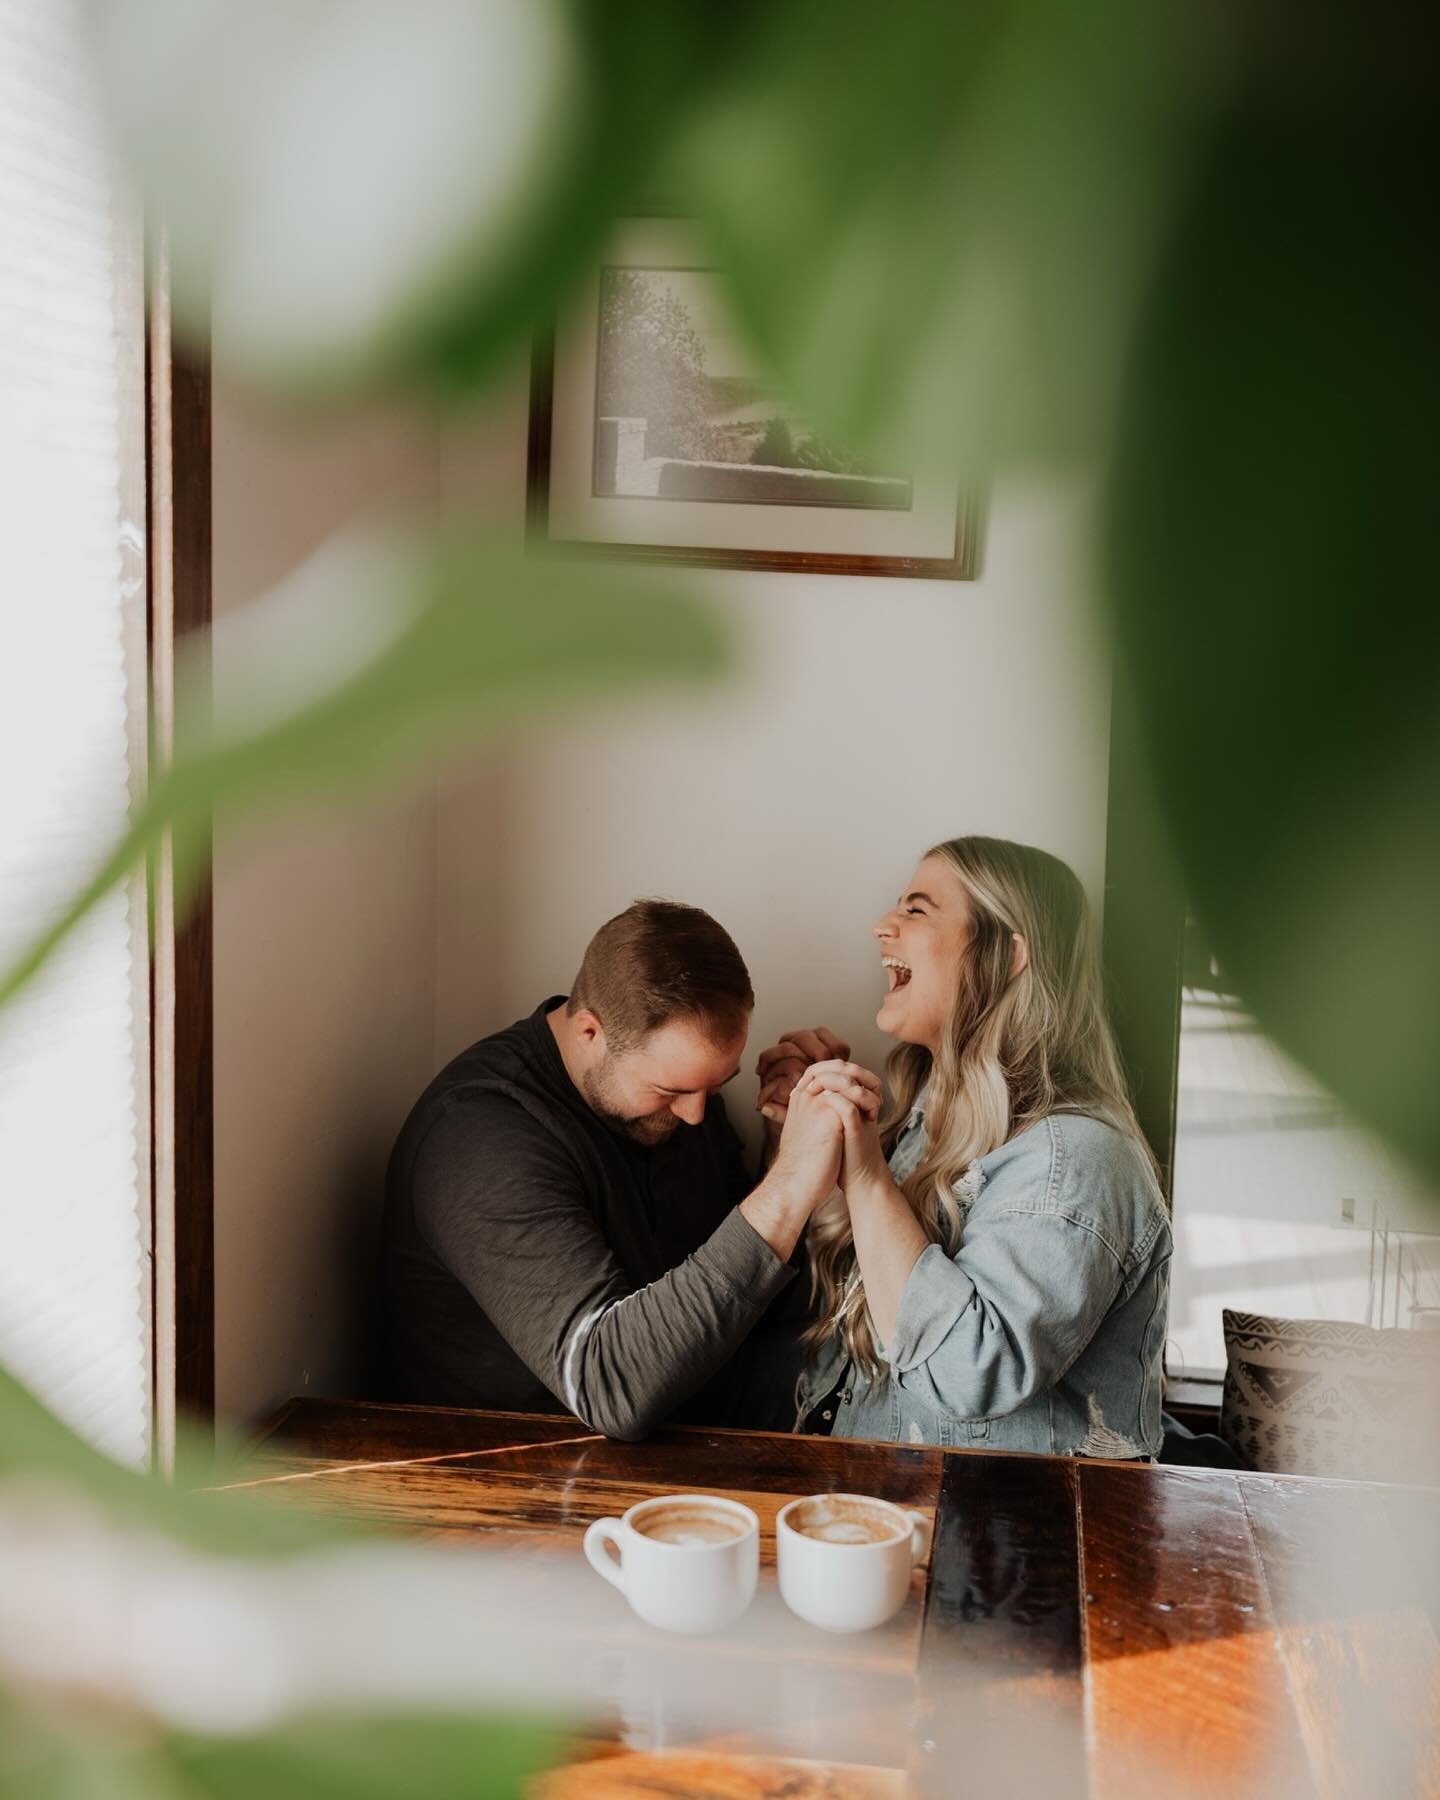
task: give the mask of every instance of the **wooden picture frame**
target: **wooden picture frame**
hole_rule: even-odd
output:
[[[981,506],[977,496],[942,480],[870,470],[832,451],[754,374],[725,314],[717,277],[699,263],[687,226],[671,216],[623,221],[607,254],[563,316],[536,340],[532,358],[527,476],[528,528],[532,548],[649,562],[789,572],[970,579],[978,573]]]

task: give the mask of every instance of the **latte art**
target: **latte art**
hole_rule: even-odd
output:
[[[886,1524],[870,1524],[859,1521],[842,1519],[801,1527],[803,1534],[823,1542],[841,1544],[859,1544],[883,1541],[894,1534]]]
[[[658,1507],[635,1518],[631,1524],[637,1533],[656,1542],[686,1546],[699,1546],[733,1541],[744,1535],[747,1527],[743,1521],[726,1511],[687,1504]]]
[[[869,1507],[848,1498],[823,1498],[814,1500],[790,1515],[790,1524],[801,1535],[823,1543],[839,1545],[861,1545],[881,1543],[894,1539],[904,1531],[893,1516],[877,1507]]]

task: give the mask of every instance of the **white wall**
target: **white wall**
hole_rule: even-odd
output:
[[[982,579],[969,583],[756,574],[706,575],[703,585],[736,637],[743,676],[698,705],[693,698],[607,711],[443,786],[437,820],[436,1063],[567,986],[592,929],[639,894],[662,894],[706,907],[733,933],[750,967],[758,998],[751,1054],[785,1028],[825,1022],[848,1034],[863,1059],[881,1062],[886,1044],[872,1026],[882,987],[868,922],[895,897],[919,853],[942,836],[978,831],[1037,843],[1070,861],[1098,903],[1104,873],[1109,691],[1077,579],[1076,514],[1057,490],[1039,483],[1002,491],[991,509]],[[748,1116],[755,1085],[747,1080],[731,1111]]]
[[[376,1215],[386,1155],[405,1112],[432,1072],[435,838],[433,795],[422,790],[269,828],[219,834],[215,858],[216,1405],[223,1418],[254,1419],[299,1390],[344,1391],[363,1350]],[[390,416],[298,429],[294,421],[264,417],[225,388],[216,388],[213,425],[215,610],[219,617],[262,593],[346,519],[388,500],[431,500],[437,490],[437,447],[432,433],[408,418]]]

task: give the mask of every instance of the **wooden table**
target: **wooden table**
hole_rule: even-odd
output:
[[[933,1515],[932,1553],[903,1612],[881,1632],[836,1640],[794,1621],[793,1653],[757,1669],[733,1740],[747,1747],[908,1770],[917,1790],[934,1794],[1115,1795],[1440,1795],[1440,1493],[1430,1490],[715,1430],[679,1429],[638,1445],[607,1441],[571,1418],[296,1399],[261,1440],[261,1487],[445,1541],[536,1544],[577,1559],[584,1526],[658,1492],[725,1493],[755,1508],[762,1521],[762,1591],[773,1582],[774,1513],[789,1497],[823,1490],[872,1493]],[[705,1640],[667,1640],[676,1657],[706,1655]]]

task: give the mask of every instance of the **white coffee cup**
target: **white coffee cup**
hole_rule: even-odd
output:
[[[910,1589],[912,1571],[926,1553],[928,1526],[925,1516],[871,1496],[821,1493],[788,1503],[777,1516],[777,1557],[780,1592],[788,1607],[806,1621],[832,1632],[857,1632],[883,1624],[903,1606]]]
[[[758,1577],[759,1519],[749,1507],[722,1497],[678,1494],[653,1498],[631,1507],[622,1518],[606,1517],[593,1522],[586,1531],[583,1549],[593,1568],[622,1592],[637,1616],[669,1632],[702,1633],[721,1629],[742,1615],[753,1599]],[[727,1533],[710,1536],[700,1528],[708,1520],[713,1530]],[[685,1520],[700,1522],[687,1532]]]

